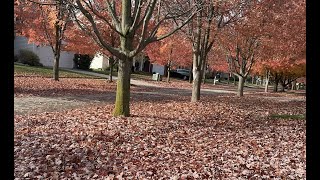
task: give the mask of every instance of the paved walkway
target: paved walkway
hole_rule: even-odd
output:
[[[76,69],[64,69],[72,72],[73,72],[85,74],[99,77],[109,79],[109,75],[102,74],[93,72],[87,71]],[[157,87],[161,87],[144,81],[135,80],[131,79],[130,83],[134,85],[141,86]],[[113,80],[117,80],[117,77],[115,76],[113,76]]]
[[[78,73],[80,73],[95,76],[104,78],[109,79],[109,75],[102,74],[88,71],[81,70],[75,69],[66,69],[66,70]],[[145,81],[131,79],[130,83],[134,85],[139,86],[155,87],[164,88],[161,86],[159,86],[155,84],[149,83]],[[235,91],[226,90],[216,89],[209,89],[201,88],[201,93],[206,93],[204,94],[211,93],[231,93],[235,94],[237,92]],[[117,77],[115,76],[112,77],[114,78],[112,79],[117,80]],[[191,93],[191,88],[190,91]],[[180,91],[179,89],[178,91]]]

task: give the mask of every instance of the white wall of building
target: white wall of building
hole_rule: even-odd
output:
[[[152,65],[152,73],[155,72],[155,73],[159,73],[160,75],[164,75],[165,69],[163,65],[153,64]]]
[[[28,40],[26,37],[20,36],[16,36],[14,42],[14,54],[17,55],[21,49],[26,49],[32,51],[39,56],[40,62],[41,63],[45,66],[53,67],[54,55],[50,46],[38,46],[33,43],[28,44]],[[61,51],[59,65],[59,67],[66,68],[73,68],[74,66],[73,58],[75,53],[66,51]]]
[[[90,65],[90,69],[100,69],[105,70],[108,66],[109,68],[109,64],[108,57],[105,56],[99,53],[97,53],[94,57]]]

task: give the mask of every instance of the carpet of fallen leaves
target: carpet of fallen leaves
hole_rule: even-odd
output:
[[[151,102],[136,100],[131,103],[131,117],[111,117],[113,105],[95,106],[57,112],[44,113],[25,116],[19,115],[15,116],[14,158],[15,166],[14,174],[16,179],[159,179],[285,179],[306,179],[306,123],[305,119],[279,119],[271,118],[270,114],[305,114],[305,101],[292,101],[282,102],[261,98],[257,95],[250,95],[240,98],[231,95],[215,96],[203,95],[201,101],[197,103],[189,103],[190,97],[179,97],[175,99]]]

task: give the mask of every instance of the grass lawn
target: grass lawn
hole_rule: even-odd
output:
[[[14,75],[17,76],[35,76],[48,77],[52,77],[53,75],[52,68],[46,67],[36,67],[24,65],[16,64],[14,66]],[[73,72],[66,70],[62,70],[60,69],[59,73],[59,77],[62,78],[99,78],[99,77],[88,75],[81,74]]]
[[[107,70],[97,70],[93,69],[92,72],[99,73],[100,74],[109,75],[110,73],[109,72],[111,71]],[[113,76],[117,76],[117,72],[115,71],[113,71],[112,74]]]

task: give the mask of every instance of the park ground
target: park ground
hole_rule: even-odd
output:
[[[53,81],[49,69],[34,69],[27,67],[15,65],[14,82],[14,123],[15,127],[14,142],[14,155],[15,167],[14,174],[16,179],[204,179],[306,179],[306,143],[305,96],[304,91],[279,93],[264,93],[261,87],[246,87],[244,97],[240,98],[235,95],[236,86],[224,84],[213,85],[209,83],[204,85],[200,101],[196,103],[190,103],[191,95],[191,84],[185,81],[174,80],[170,83],[149,81],[145,78],[136,78],[131,81],[131,116],[127,118],[121,117],[111,117],[115,99],[116,82],[108,82],[102,75],[98,76],[93,74],[81,74],[67,70],[61,72],[60,82]]]

